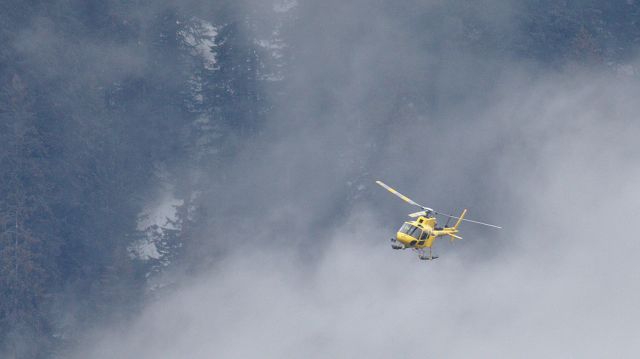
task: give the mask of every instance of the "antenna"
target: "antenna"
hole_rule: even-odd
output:
[[[447,217],[447,220],[445,225],[444,228],[448,228],[449,227],[449,223],[451,219],[451,217]],[[458,212],[456,211],[455,211],[453,212]]]

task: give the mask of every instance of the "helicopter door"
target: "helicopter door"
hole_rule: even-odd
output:
[[[414,245],[419,244],[418,240],[420,239],[422,234],[422,230],[418,227],[414,226],[412,226],[411,232],[408,234],[414,238],[416,239],[414,241],[413,239],[410,243],[411,246],[416,246]]]
[[[427,240],[429,236],[429,232],[425,231],[424,230],[419,238],[419,241],[416,243],[419,245],[424,245],[425,241]]]

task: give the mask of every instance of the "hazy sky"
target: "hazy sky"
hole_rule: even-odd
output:
[[[494,50],[480,51],[455,45],[459,24],[454,17],[447,18],[443,2],[349,2],[332,1],[294,7],[291,17],[295,31],[283,34],[296,54],[282,92],[271,94],[276,107],[259,140],[247,146],[230,170],[233,186],[210,192],[210,202],[218,208],[209,234],[203,240],[223,238],[233,250],[209,271],[188,279],[179,289],[148,304],[141,315],[122,327],[104,329],[78,351],[77,358],[241,358],[326,357],[568,358],[631,357],[639,351],[640,291],[636,253],[640,248],[633,226],[640,211],[640,155],[637,144],[640,85],[634,77],[585,67],[545,70],[511,59],[498,59]],[[413,209],[373,184],[380,178],[422,203],[447,212],[469,207],[469,218],[503,225],[502,231],[466,224],[460,228],[464,239],[452,245],[443,239],[435,244],[441,259],[421,263],[411,251],[392,251],[387,240]],[[513,27],[509,7],[485,0],[478,8],[478,21],[506,29]],[[218,223],[249,223],[246,231],[231,231]],[[264,24],[273,24],[284,16],[263,11]],[[239,245],[248,234],[254,239]]]

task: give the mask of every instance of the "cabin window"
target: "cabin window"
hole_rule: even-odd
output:
[[[417,239],[419,239],[421,231],[421,229],[408,223],[406,223],[400,228],[399,232],[409,235]]]
[[[405,223],[398,232],[404,233],[413,237],[417,239],[421,239],[420,238],[422,231],[421,229],[408,223]]]
[[[421,239],[424,240],[426,240],[427,239],[429,234],[427,233],[429,232],[424,231],[426,232],[423,232]]]
[[[407,223],[406,223],[401,227],[402,228],[398,231],[402,233],[409,234],[411,232],[412,228],[414,228],[413,226]]]

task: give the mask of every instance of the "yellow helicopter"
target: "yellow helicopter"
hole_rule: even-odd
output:
[[[501,229],[501,227],[486,223],[465,219],[467,209],[464,209],[462,213],[459,217],[437,212],[432,209],[419,204],[387,185],[381,181],[376,181],[376,183],[408,203],[419,207],[423,210],[407,215],[417,220],[405,222],[398,231],[395,238],[391,238],[391,245],[393,249],[405,249],[410,248],[418,252],[420,260],[432,260],[439,257],[432,254],[432,247],[436,239],[441,236],[449,236],[452,243],[456,239],[463,239],[457,235],[459,226],[462,221],[474,223]],[[457,220],[453,227],[448,227],[448,223],[443,227],[438,227],[435,215],[439,215]],[[429,253],[427,257],[425,248],[429,248]]]

